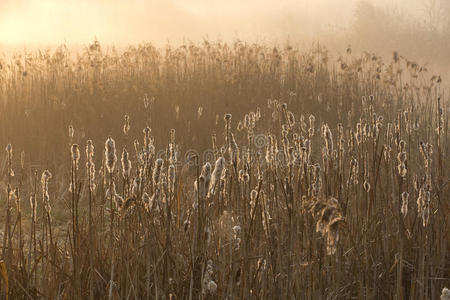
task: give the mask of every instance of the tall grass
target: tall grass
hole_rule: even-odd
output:
[[[93,44],[82,53],[71,53],[64,45],[54,52],[24,53],[1,63],[0,141],[8,145],[2,167],[3,181],[4,225],[2,252],[5,272],[1,295],[12,298],[137,299],[225,299],[331,299],[437,299],[444,286],[450,286],[449,191],[449,102],[439,76],[395,53],[390,63],[371,53],[355,56],[350,49],[342,56],[334,59],[319,44],[308,51],[237,42],[232,45],[206,41],[202,44],[158,49],[148,44],[131,47],[122,53]],[[86,146],[86,158],[79,153]],[[23,150],[24,155],[12,155]]]

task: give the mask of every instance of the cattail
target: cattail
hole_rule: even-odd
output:
[[[305,121],[305,118],[302,114],[300,117],[299,124],[300,122],[300,127],[303,133],[306,133],[307,129],[307,125]]]
[[[294,126],[295,122],[295,118],[293,113],[290,111],[288,111],[287,114],[288,123],[290,127]]]
[[[225,134],[226,146],[230,147],[231,131],[230,132],[231,126],[231,121],[232,115],[228,113],[224,115],[225,127]]]
[[[258,191],[256,190],[252,190],[250,194],[250,209],[251,207],[250,213],[250,217],[252,217],[254,213],[254,210],[256,206],[256,201],[258,197]]]
[[[272,165],[273,161],[274,161],[275,155],[273,152],[273,148],[272,146],[274,142],[274,137],[271,135],[270,134],[267,138],[266,154],[265,157],[266,162],[268,165]]]
[[[94,148],[92,140],[88,140],[86,143],[86,153],[87,161],[92,163],[93,161],[94,152]]]
[[[216,143],[216,134],[213,133],[211,137],[212,147],[214,154],[214,159],[216,159],[218,155],[218,151]]]
[[[213,281],[212,280],[210,281],[209,282],[207,286],[208,292],[213,295],[216,293],[217,289],[217,284]]]
[[[175,191],[175,166],[172,164],[170,164],[168,170],[168,184],[170,193],[174,193]]]
[[[240,239],[241,232],[241,227],[239,225],[235,225],[232,229],[233,238],[234,246],[235,246],[235,250],[239,250],[240,248],[241,237]]]
[[[418,215],[422,217],[423,225],[425,228],[428,224],[428,223],[430,215],[430,209],[431,195],[430,191],[422,187],[419,191],[419,195],[417,201],[417,207]]]
[[[176,147],[174,143],[170,143],[169,146],[169,154],[168,156],[170,165],[171,164],[176,165],[177,161],[177,152]]]
[[[225,163],[225,159],[222,157],[220,157],[216,160],[215,167],[211,176],[211,179],[209,187],[208,195],[210,196],[215,195],[216,190],[221,178],[223,170],[224,170]]]
[[[50,213],[51,209],[51,207],[49,201],[48,185],[49,181],[52,177],[52,174],[47,170],[45,170],[42,174],[41,178],[42,192],[44,206],[47,212]]]
[[[203,176],[205,180],[205,186],[207,191],[209,191],[210,184],[211,180],[211,164],[208,162],[204,164],[201,171],[201,176]]]
[[[8,160],[11,161],[12,161],[12,145],[10,144],[9,143],[6,147],[6,151],[8,156]]]
[[[404,140],[400,140],[398,144],[399,148],[399,152],[403,152],[405,151],[406,143]]]
[[[340,237],[339,232],[339,228],[340,224],[344,222],[344,218],[341,216],[337,216],[337,217],[331,220],[327,227],[327,254],[330,255],[334,255],[337,249],[337,244],[339,241]]]
[[[143,129],[144,137],[144,147],[146,151],[148,147],[148,145],[152,144],[151,143],[150,135],[151,131],[151,130],[148,126]]]
[[[127,179],[129,178],[132,166],[131,167],[131,162],[129,159],[129,155],[126,149],[124,147],[121,158],[122,168],[123,179]]]
[[[79,146],[77,144],[73,144],[71,147],[71,151],[72,161],[75,170],[78,170],[80,157],[80,153]]]
[[[162,170],[163,165],[164,161],[160,158],[155,161],[155,164],[153,172],[153,182],[154,186],[157,186],[160,181],[161,170]]]
[[[450,290],[448,288],[444,287],[442,290],[440,298],[440,300],[450,300]]]
[[[37,203],[34,196],[32,195],[31,195],[29,200],[31,211],[31,217],[35,219],[36,218],[37,210]]]
[[[19,193],[19,189],[16,187],[13,191],[11,188],[10,193],[10,199],[15,202],[17,211],[19,214],[21,211],[20,200]]]
[[[405,178],[407,173],[406,160],[406,152],[400,152],[397,157],[398,161],[398,171],[400,177]]]
[[[401,213],[402,213],[405,218],[408,212],[408,207],[409,193],[407,192],[403,192],[401,195],[402,200]]]
[[[8,161],[8,173],[10,177],[14,177],[15,174],[12,168],[12,162],[13,152],[12,145],[10,144],[8,144],[6,148],[7,155]]]
[[[130,119],[129,115],[125,114],[124,116],[124,120],[123,131],[124,135],[128,135],[128,133],[130,129]]]
[[[170,131],[170,142],[171,144],[175,144],[176,131],[173,127]]]
[[[150,102],[148,97],[146,93],[143,98],[143,102],[145,110],[146,109],[148,109]]]
[[[228,113],[224,115],[224,120],[227,122],[231,120],[232,116],[232,115]]]
[[[333,255],[337,248],[337,244],[340,238],[339,233],[340,224],[346,221],[342,215],[338,200],[332,197],[327,198],[329,199],[318,199],[316,198],[310,209],[310,211],[314,218],[316,222],[316,231],[321,233],[325,237],[327,238],[327,255]]]
[[[433,146],[429,143],[425,143],[421,141],[419,144],[419,149],[421,154],[422,154],[425,164],[425,168],[428,169],[431,165],[432,160],[431,157],[433,152],[432,147]]]
[[[322,127],[322,134],[325,142],[325,146],[328,151],[329,155],[333,150],[333,140],[331,131],[328,125],[326,124],[325,123]]]
[[[93,159],[94,155],[94,148],[93,144],[91,140],[88,140],[86,144],[86,156],[87,160],[86,164],[86,168],[89,180],[89,187],[92,192],[96,189],[95,180],[95,164]]]
[[[21,168],[24,169],[25,165],[25,153],[22,149],[21,156]]]
[[[106,166],[109,173],[112,174],[114,171],[115,166],[117,159],[115,143],[114,138],[113,140],[110,136],[105,143],[105,150]]]
[[[256,125],[256,117],[254,112],[250,112],[249,115],[249,123],[247,129],[250,130],[254,129]]]
[[[213,260],[208,260],[207,263],[204,274],[203,273],[202,292],[205,296],[206,295],[208,294],[213,295],[216,293],[217,289],[217,284],[213,281],[214,273],[214,267],[212,261]]]
[[[315,127],[315,116],[311,114],[309,117],[309,122],[310,128],[314,129]]]
[[[363,184],[363,187],[366,192],[369,193],[369,192],[371,188],[370,184],[366,178]]]
[[[350,169],[351,171],[350,178],[350,182],[351,182],[355,185],[359,184],[358,183],[359,166],[358,161],[354,158],[353,157],[351,161],[351,165]]]
[[[73,139],[74,135],[74,127],[71,125],[69,125],[69,138],[72,139]]]
[[[148,212],[150,212],[152,208],[153,203],[151,203],[151,199],[149,195],[148,196],[147,192],[144,192],[142,195],[142,201],[144,205],[145,210]]]
[[[239,132],[243,130],[244,129],[244,125],[243,125],[242,121],[239,121],[237,128],[237,132],[238,130]]]

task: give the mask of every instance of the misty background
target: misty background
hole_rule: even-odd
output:
[[[4,53],[36,47],[46,47],[64,43],[70,45],[85,45],[97,39],[103,44],[119,47],[142,42],[150,42],[158,46],[168,44],[177,45],[188,42],[198,42],[204,39],[230,41],[238,39],[248,42],[271,43],[282,44],[287,42],[309,47],[317,41],[340,54],[350,45],[354,51],[371,51],[388,57],[395,50],[402,55],[433,68],[445,75],[450,64],[450,1],[446,0],[300,0],[245,0],[230,0],[226,1],[212,0],[72,0],[0,0],[0,52]]]

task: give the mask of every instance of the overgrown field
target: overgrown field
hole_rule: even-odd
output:
[[[289,46],[277,47],[239,42],[232,44],[208,42],[158,49],[147,43],[121,51],[102,48],[98,41],[75,54],[63,46],[53,51],[25,52],[0,61],[0,145],[6,149],[1,166],[1,298],[18,299],[438,299],[444,286],[450,287],[450,180],[449,99],[440,77],[396,53],[387,61],[372,53],[355,54],[349,49],[341,57],[333,57],[319,44],[308,50]]]

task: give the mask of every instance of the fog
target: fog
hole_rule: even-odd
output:
[[[393,51],[433,68],[444,76],[450,68],[450,1],[446,0],[265,0],[147,0],[0,0],[0,53],[12,53],[26,49],[48,47],[64,43],[72,47],[85,45],[97,40],[103,45],[120,47],[143,42],[150,42],[158,46],[179,44],[189,42],[199,42],[204,39],[230,42],[239,39],[250,43],[281,44],[288,42],[306,48],[317,41],[335,52],[342,53],[350,45],[354,50],[375,52],[383,56],[391,56]]]
[[[353,22],[356,0],[245,0],[230,0],[224,1],[212,0],[89,0],[0,0],[0,45],[40,45],[66,43],[73,44],[90,42],[97,39],[104,43],[123,44],[150,41],[154,43],[179,42],[186,40],[196,41],[206,38],[229,40],[238,38],[249,41],[282,41],[288,39],[295,41],[320,40],[323,34],[346,31]],[[421,18],[423,11],[423,0],[376,0],[375,5],[391,10],[398,10],[414,18]]]

